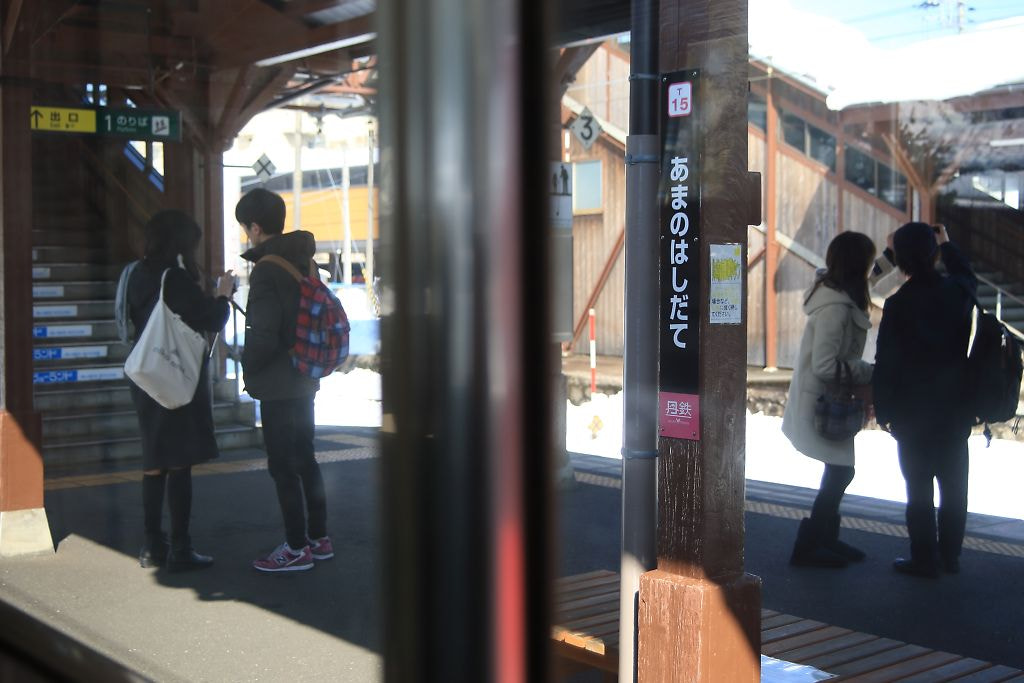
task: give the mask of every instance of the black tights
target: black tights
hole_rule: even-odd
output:
[[[143,486],[144,530],[148,538],[158,538],[162,536],[162,512],[165,489],[170,515],[171,543],[176,548],[189,548],[191,543],[189,534],[192,492],[191,467],[143,473]]]
[[[854,478],[855,470],[853,466],[826,464],[824,470],[819,490],[812,507],[811,518],[817,520],[826,520],[838,515],[841,500],[848,486]]]

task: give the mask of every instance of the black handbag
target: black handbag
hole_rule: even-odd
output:
[[[853,437],[863,428],[865,421],[865,402],[855,394],[851,370],[848,363],[837,359],[834,381],[826,386],[825,391],[817,399],[814,416],[814,426],[819,435],[830,441],[843,441]]]

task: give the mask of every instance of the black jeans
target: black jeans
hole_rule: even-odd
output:
[[[263,436],[268,458],[268,470],[275,483],[285,526],[286,539],[290,547],[296,550],[305,546],[307,535],[313,539],[326,536],[326,500],[323,480],[314,452],[314,396],[293,399],[261,401]]]
[[[906,482],[907,500],[906,519],[910,540],[912,560],[924,564],[934,564],[938,559],[951,560],[959,557],[964,536],[967,514],[969,459],[967,439],[969,429],[959,434],[935,434],[910,436],[898,439],[899,465]],[[937,528],[933,492],[933,480],[937,480],[940,496]]]

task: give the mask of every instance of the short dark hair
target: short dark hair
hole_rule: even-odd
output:
[[[904,273],[910,277],[931,272],[935,269],[936,254],[938,250],[935,228],[927,223],[917,222],[911,222],[903,225],[893,234],[893,248],[896,264]]]
[[[248,192],[238,201],[235,211],[236,220],[241,224],[247,226],[257,222],[265,234],[279,234],[283,232],[286,209],[285,202],[279,195],[262,188],[257,188]]]
[[[187,270],[195,279],[199,276],[196,261],[196,250],[202,235],[201,227],[185,212],[174,209],[166,209],[158,212],[151,217],[144,227],[145,249],[145,257],[163,263],[175,263],[180,254]]]

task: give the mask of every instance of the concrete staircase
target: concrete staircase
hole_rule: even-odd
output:
[[[61,192],[37,183],[33,232],[33,376],[35,408],[43,417],[43,456],[47,472],[94,467],[98,465],[131,465],[141,461],[139,427],[122,368],[130,348],[118,341],[113,307],[116,284],[123,264],[111,262],[104,219],[81,201],[61,196]],[[217,441],[221,449],[260,447],[262,442],[255,424],[255,404],[246,397],[238,398],[234,379],[214,378],[214,407]]]

